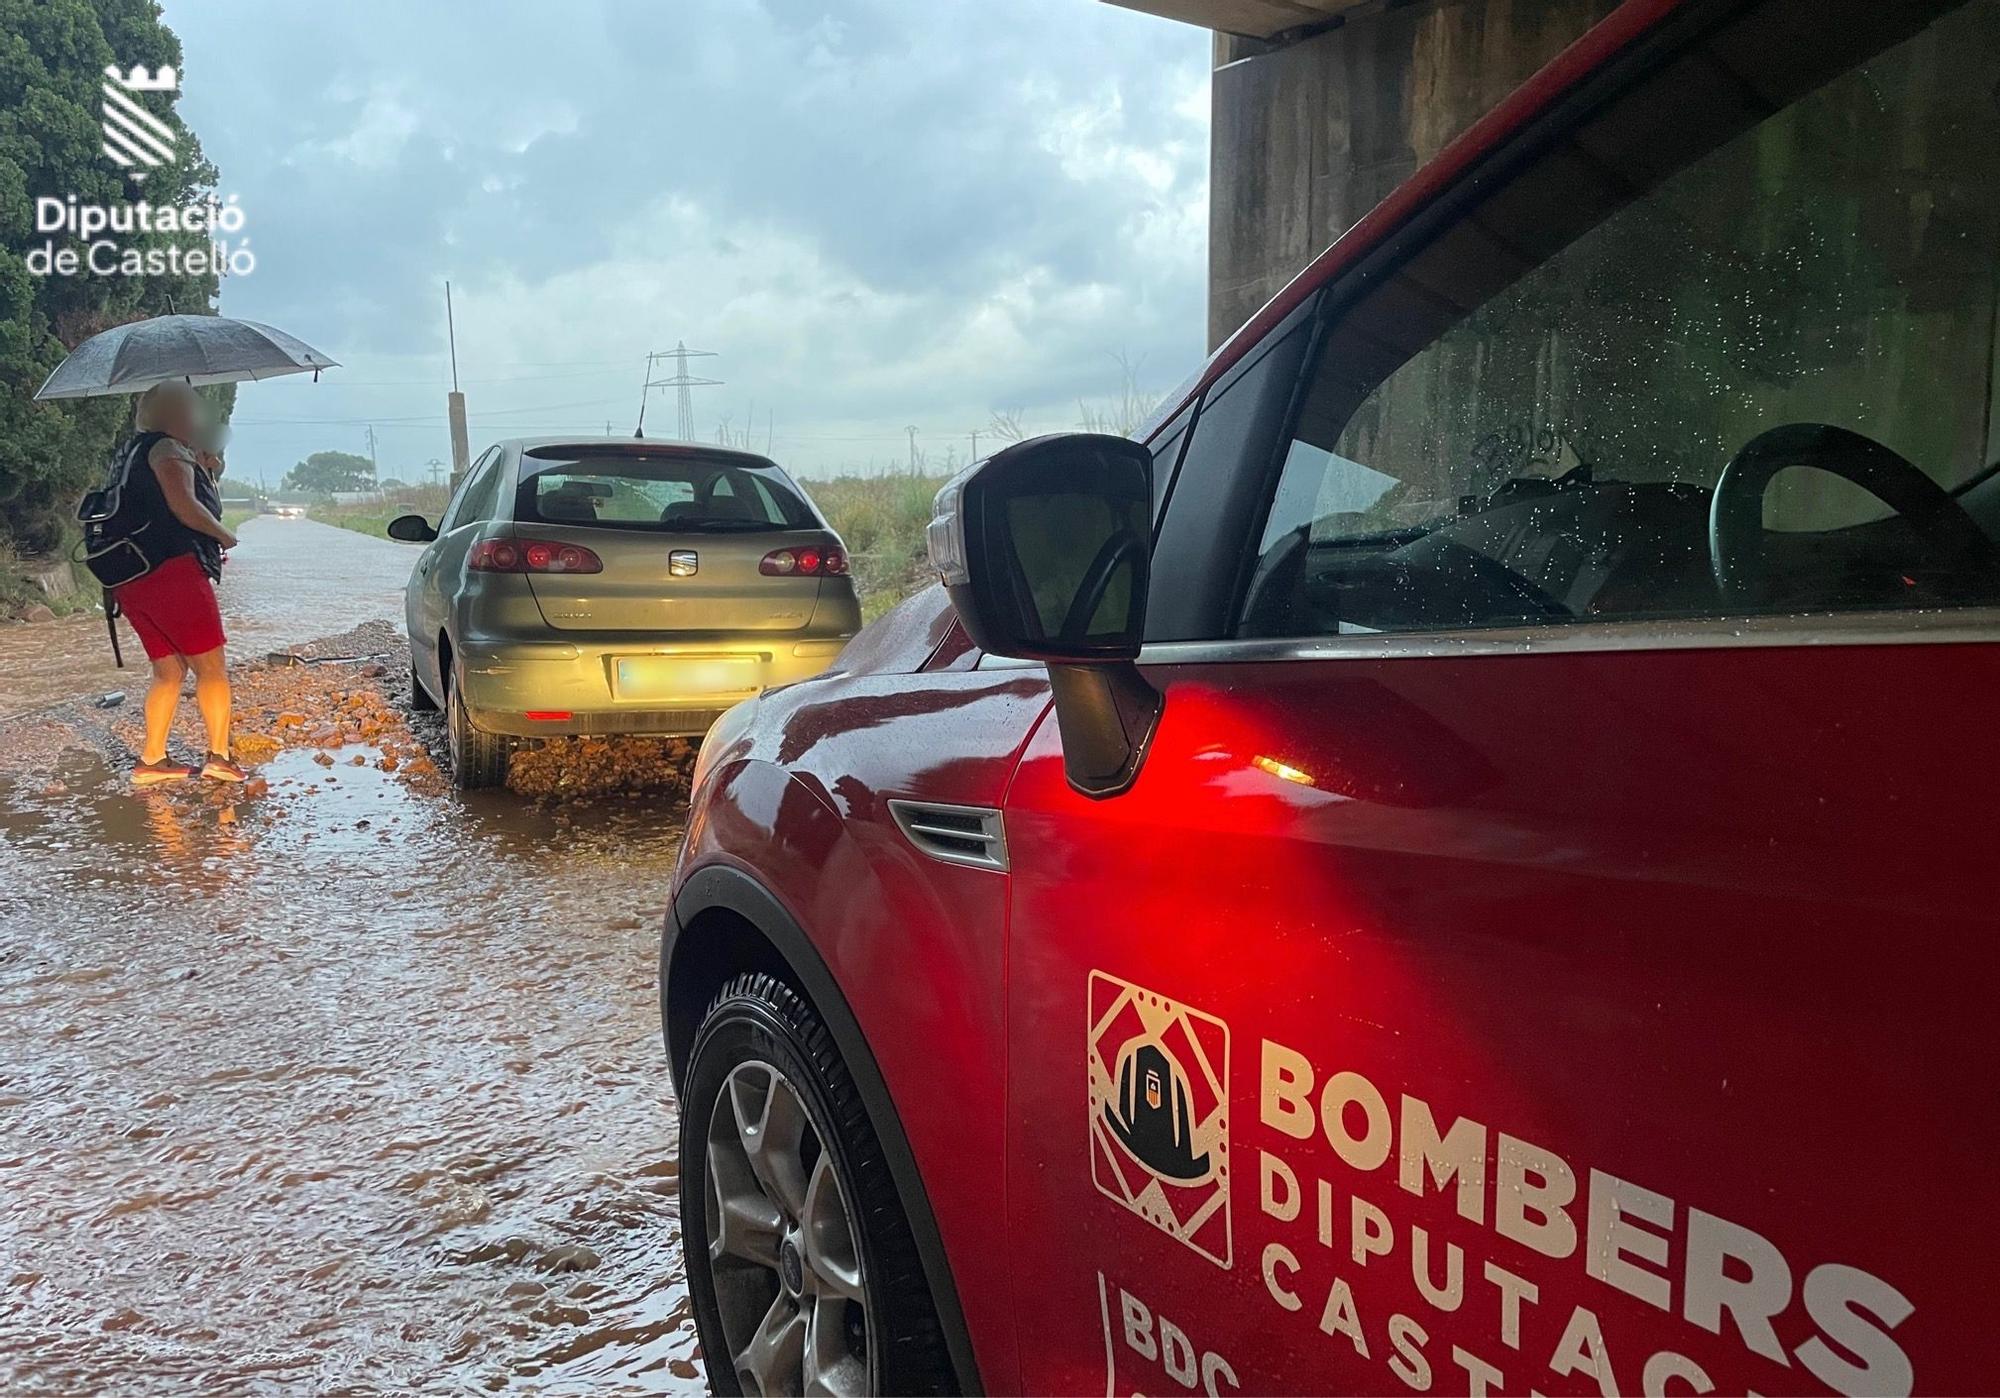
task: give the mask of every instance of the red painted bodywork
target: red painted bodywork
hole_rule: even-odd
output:
[[[851,655],[825,681],[773,691],[758,701],[754,722],[726,740],[705,767],[676,884],[710,863],[728,863],[753,875],[810,935],[865,1031],[924,1177],[987,1389],[1018,1388],[1007,1256],[1011,1245],[1002,1188],[1004,1154],[1006,885],[995,873],[932,861],[908,845],[883,804],[889,796],[997,806],[1049,696],[1046,677],[1038,671],[920,670],[952,628],[942,592],[933,588],[856,640],[878,669],[850,670]]]
[[[2000,1136],[1988,1099],[2000,1058],[1989,1024],[1999,928],[1984,845],[2000,736],[1986,723],[1918,719],[1913,695],[1986,695],[2000,680],[2000,647],[1940,646],[1617,653],[1151,668],[1166,714],[1138,784],[1122,799],[1094,803],[1067,787],[1053,723],[1032,744],[1006,804],[1013,874],[1009,1203],[1027,1388],[1062,1393],[1102,1387],[1106,1360],[1096,1279],[1108,1280],[1122,1391],[1173,1391],[1162,1372],[1123,1348],[1117,1287],[1227,1361],[1245,1392],[1403,1390],[1387,1325],[1398,1314],[1421,1325],[1435,1392],[1467,1389],[1453,1345],[1500,1371],[1495,1391],[1592,1392],[1596,1383],[1549,1367],[1576,1306],[1595,1314],[1620,1392],[1640,1392],[1643,1365],[1661,1350],[1695,1361],[1721,1393],[1825,1391],[1795,1354],[1816,1332],[1798,1292],[1821,1263],[1859,1268],[1901,1291],[1915,1310],[1893,1333],[1923,1391],[1981,1391],[1993,1379],[1994,1346],[1981,1340],[1988,1234],[1982,1197]],[[1090,972],[1107,970],[1229,1025],[1233,1264],[1225,1271],[1096,1193],[1080,1066]],[[1685,1318],[1691,1211],[1750,1229],[1777,1247],[1793,1274],[1773,1324],[1785,1364],[1751,1353],[1726,1312],[1717,1335]],[[1355,1168],[1318,1129],[1301,1141],[1263,1120],[1259,1067],[1264,1040],[1304,1053],[1319,1077],[1359,1072],[1387,1103],[1393,1144],[1378,1168]],[[1598,1170],[1671,1199],[1657,1264],[1666,1311],[1585,1273],[1590,1171]],[[1495,1232],[1492,1159],[1502,1132],[1550,1151],[1575,1171],[1575,1250],[1554,1259]],[[1489,1162],[1480,1223],[1455,1211],[1455,1190],[1399,1184],[1399,1102],[1405,1092],[1431,1106],[1440,1131],[1462,1116],[1486,1127]],[[1425,1229],[1433,1278],[1460,1252],[1463,1296],[1450,1312],[1423,1301],[1412,1280],[1411,1235]],[[1336,1277],[1348,1281],[1368,1356],[1319,1324]],[[1263,1208],[1265,1153],[1288,1166],[1305,1195],[1296,1220]],[[1510,1346],[1488,1261],[1537,1286]],[[1391,1250],[1353,1262],[1352,1197],[1387,1217]],[[1263,1269],[1272,1243],[1297,1260],[1278,1268],[1295,1313],[1269,1291]],[[1332,1247],[1319,1241],[1317,1180],[1331,1184]],[[1310,786],[1279,779],[1254,763],[1262,755],[1313,778]]]
[[[714,863],[751,873],[807,933],[860,1023],[916,1159],[988,1391],[1477,1391],[1642,1391],[1979,1390],[2000,1379],[1987,1331],[1988,1179],[2000,1142],[1990,1098],[2000,1055],[1987,1028],[2000,935],[1987,835],[2000,743],[1986,697],[2000,690],[2000,648],[1972,644],[1686,649],[1148,667],[1167,704],[1135,788],[1095,803],[1068,788],[1042,670],[983,667],[935,588],[863,634],[831,674],[763,697],[711,737],[676,886]],[[1092,1043],[1125,1031],[1093,1020],[1118,982],[1183,1024],[1189,1061],[1216,1057],[1228,1155],[1207,1165],[1228,1199],[1189,1246],[1105,1192],[1108,1147],[1086,1069]],[[1409,220],[1480,157],[1674,9],[1673,0],[1631,0],[1366,218],[1209,362],[1196,393],[1311,293]],[[1012,873],[956,867],[918,853],[887,815],[891,796],[1004,809]],[[1477,1188],[1401,1171],[1414,1101],[1442,1134],[1464,1120],[1480,1131]],[[1300,1128],[1292,1053],[1311,1066],[1311,1114]],[[1317,1115],[1330,1080],[1355,1099],[1328,1124]],[[1431,1295],[1413,1278],[1419,1237]]]

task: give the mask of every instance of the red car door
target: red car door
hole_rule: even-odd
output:
[[[1145,674],[1166,702],[1135,785],[1096,801],[1066,785],[1056,718],[1045,718],[1010,789],[1008,1208],[1025,1382],[1042,1392],[1990,1392],[2000,1361],[1985,1324],[1999,1053],[1988,1027],[2000,930],[1989,852],[2000,667],[2000,487],[1990,435],[1999,196],[1979,172],[2000,114],[1958,101],[2000,65],[2000,0],[1917,8],[1839,54],[1812,49],[1828,9],[1784,2],[1690,20],[1602,76],[1618,88],[1535,124],[1460,213],[1331,264],[1325,286],[1207,393],[1157,535]],[[1722,69],[1766,95],[1732,130],[1630,137]],[[1731,68],[1755,35],[1794,35],[1784,81]]]

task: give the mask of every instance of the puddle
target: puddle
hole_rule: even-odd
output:
[[[259,767],[260,793],[195,784],[132,793],[113,754],[70,749],[39,768],[0,777],[0,1389],[60,1393],[198,1387],[231,1391],[693,1392],[701,1386],[674,1198],[675,1126],[655,1001],[657,927],[685,812],[676,792],[543,807],[504,793],[468,799],[380,764],[397,749],[384,741],[283,749]]]

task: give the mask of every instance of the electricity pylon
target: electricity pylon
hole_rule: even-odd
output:
[[[643,436],[643,425],[646,403],[651,390],[658,388],[676,388],[678,409],[677,440],[693,441],[692,388],[702,386],[721,386],[724,381],[690,376],[687,364],[688,359],[717,357],[716,352],[689,349],[682,340],[670,351],[649,353],[638,426],[635,436]],[[659,379],[653,377],[656,361],[671,359],[675,362],[676,372],[671,377]]]

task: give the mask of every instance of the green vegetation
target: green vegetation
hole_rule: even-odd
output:
[[[97,111],[102,70],[112,63],[181,66],[181,48],[151,0],[0,0],[0,190],[0,574],[8,580],[0,596],[11,597],[31,560],[58,557],[66,550],[69,518],[77,497],[100,476],[129,416],[129,397],[35,403],[31,396],[72,347],[103,329],[168,311],[199,312],[210,308],[219,286],[215,276],[39,276],[28,272],[27,255],[52,237],[62,247],[71,246],[66,236],[34,233],[35,197],[50,196],[99,205],[123,204],[138,194],[103,152]],[[170,94],[144,100],[181,134],[178,162],[149,172],[143,196],[154,204],[196,202],[212,190],[217,174],[172,109]],[[145,248],[177,241],[172,234],[121,234],[121,246]],[[226,408],[234,394],[227,389],[213,396]],[[198,245],[203,234],[178,239]]]
[[[99,605],[101,590],[94,578],[78,564],[68,563],[68,569],[73,585],[66,591],[59,586],[51,593],[46,593],[32,579],[35,574],[62,566],[46,557],[28,564],[0,545],[0,617],[24,615],[31,607],[44,606],[59,615],[92,609]],[[69,544],[66,540],[54,559],[66,560]]]
[[[387,538],[387,524],[401,515],[413,513],[423,515],[435,525],[441,518],[450,493],[442,487],[413,486],[389,492],[389,498],[379,502],[350,504],[322,501],[307,508],[308,518],[381,538]],[[318,452],[313,459],[327,454]]]
[[[346,452],[324,451],[313,453],[293,467],[283,479],[284,488],[315,494],[368,491],[376,488],[375,467],[370,458]]]
[[[933,498],[948,477],[938,476],[848,476],[800,482],[847,546],[865,619],[872,620],[931,581],[925,566],[925,530],[931,518]]]

